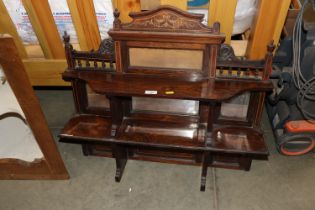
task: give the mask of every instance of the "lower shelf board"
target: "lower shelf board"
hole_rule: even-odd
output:
[[[93,143],[98,144],[114,144],[166,149],[179,149],[185,151],[204,151],[218,153],[268,156],[268,150],[261,133],[252,128],[227,126],[214,129],[212,136],[211,141],[206,145],[203,139],[205,139],[205,128],[197,123],[185,123],[163,122],[165,123],[144,120],[130,119],[124,119],[115,137],[111,137],[111,118],[93,115],[78,115],[71,119],[64,128],[60,135],[60,140],[64,142],[72,143],[89,144]]]
[[[252,128],[247,127],[231,126],[223,126],[213,130],[213,138],[211,146],[213,149],[213,151],[222,151],[235,153],[246,154],[268,155],[268,149],[263,137],[262,133]]]
[[[249,170],[251,165],[252,159],[262,159],[267,158],[268,152],[262,134],[258,131],[252,128],[228,126],[215,128],[210,137],[211,141],[205,141],[207,137],[204,125],[195,122],[165,122],[132,118],[125,118],[115,133],[115,136],[111,136],[112,125],[110,117],[105,117],[94,115],[79,115],[72,118],[64,128],[60,135],[60,141],[65,142],[82,144],[82,147],[84,155],[94,155],[114,158],[116,162],[116,168],[115,179],[118,183],[121,179],[128,159],[140,160],[167,163],[191,165],[196,165],[201,167],[201,182],[200,189],[204,191],[208,167],[216,167],[245,170]]]
[[[60,135],[61,137],[70,138],[79,138],[86,139],[90,138],[95,139],[102,139],[108,137],[110,137],[111,119],[112,118],[99,116],[91,115],[79,115],[74,117],[73,117],[65,126]]]

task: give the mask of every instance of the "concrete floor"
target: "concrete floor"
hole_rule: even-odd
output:
[[[115,169],[114,159],[94,157],[86,157],[82,155],[80,146],[61,143],[57,143],[70,175],[72,179],[65,181],[0,181],[0,210],[14,209],[19,210],[74,209],[78,210],[83,209],[127,209],[148,210],[161,209],[166,210],[170,209],[175,210],[207,209],[234,210],[311,210],[315,209],[315,200],[314,196],[315,188],[315,153],[299,157],[287,157],[279,155],[275,149],[273,136],[268,122],[265,116],[262,125],[269,145],[270,153],[269,161],[254,161],[249,172],[221,169],[210,169],[208,174],[206,192],[199,192],[200,176],[200,168],[192,166],[171,165],[167,164],[136,161],[128,161],[121,183],[115,183],[114,179]],[[37,93],[52,131],[57,140],[57,135],[61,128],[74,112],[71,92],[66,90],[42,90]]]

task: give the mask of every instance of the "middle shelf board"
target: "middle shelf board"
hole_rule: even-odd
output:
[[[105,94],[119,96],[141,96],[148,97],[171,98],[196,100],[205,101],[213,100],[214,101],[221,101],[229,99],[246,91],[267,91],[272,90],[273,87],[271,81],[260,81],[238,80],[219,80],[211,79],[195,81],[180,80],[175,78],[172,79],[168,78],[139,75],[122,74],[96,71],[82,71],[68,70],[63,74],[63,78],[66,80],[78,79],[83,80],[88,83],[92,90],[100,94]]]

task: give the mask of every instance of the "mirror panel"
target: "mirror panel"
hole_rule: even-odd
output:
[[[91,107],[104,108],[108,108],[109,110],[109,102],[108,98],[104,95],[96,93],[90,88],[88,84],[86,86],[87,94],[88,106]]]
[[[168,49],[142,48],[129,48],[129,61],[131,67],[148,67],[163,68],[167,68],[183,70],[191,70],[200,71],[202,70],[203,56],[203,50],[190,50]]]
[[[167,113],[172,114],[180,114],[197,115],[199,111],[199,101],[188,100],[172,99],[151,98],[141,97],[132,97],[132,110],[135,111],[150,111]]]
[[[248,92],[246,92],[242,94],[222,103],[221,105],[220,116],[219,118],[230,119],[243,120],[243,121],[247,119],[249,102],[250,98],[250,93]]]

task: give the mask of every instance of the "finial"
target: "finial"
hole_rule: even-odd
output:
[[[63,39],[65,44],[70,42],[70,36],[66,33],[68,32],[64,31]]]
[[[75,65],[74,62],[74,60],[72,58],[72,54],[73,48],[71,44],[70,43],[70,36],[66,33],[68,32],[64,31],[63,40],[64,41],[65,53],[68,66],[68,69],[73,69]]]
[[[272,72],[272,64],[273,56],[273,52],[275,48],[274,42],[272,39],[272,42],[271,40],[267,46],[267,51],[265,55],[265,64],[263,76],[263,80],[265,80],[269,78],[269,76]]]
[[[218,22],[214,22],[213,27],[213,29],[214,33],[215,33],[219,34],[220,32],[220,23]]]
[[[274,40],[272,40],[272,42],[271,40],[267,46],[267,49],[268,53],[273,53],[274,49],[275,49]]]
[[[114,20],[113,24],[114,26],[114,30],[119,30],[121,26],[121,22],[119,18],[120,14],[120,13],[117,8],[116,8],[114,12]]]

